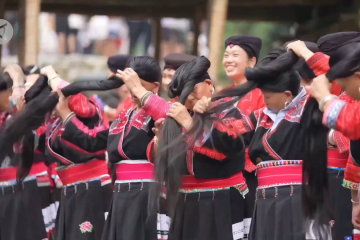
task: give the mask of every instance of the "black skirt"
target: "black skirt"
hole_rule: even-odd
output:
[[[250,229],[250,233],[249,240],[305,240],[306,232],[305,234],[304,220],[301,205],[301,185],[295,185],[293,186],[283,186],[257,190],[255,207]]]
[[[169,240],[235,240],[244,238],[244,212],[245,200],[238,190],[234,188],[224,190],[190,193],[180,193],[175,211],[174,217],[172,221],[169,233]]]
[[[330,227],[329,223],[330,221],[328,203],[324,204],[324,209],[320,212],[322,228],[316,230],[312,220],[306,220],[303,215],[301,199],[302,185],[290,185],[286,186],[258,189],[256,193],[256,198],[255,207],[250,229],[249,240],[286,240],[295,240],[316,239],[317,234],[320,230],[327,240],[331,239]],[[324,234],[326,230],[327,235]]]
[[[351,193],[350,189],[347,189],[342,186],[342,182],[344,178],[344,171],[335,170],[331,169],[328,169],[329,189],[330,194],[332,202],[332,208],[334,212],[334,220],[331,224],[332,240],[343,239],[352,236],[353,226],[351,221],[352,219],[352,204],[350,204],[351,200]]]
[[[148,202],[148,196],[150,184],[154,184],[156,183],[142,182],[133,182],[129,183],[115,183],[112,204],[107,218],[102,237],[102,240],[157,240],[157,215],[148,216],[147,212]]]
[[[23,188],[21,189],[17,186],[12,186],[0,187],[0,240],[42,240],[47,238],[42,212],[40,194],[35,178],[34,180],[23,182]]]
[[[51,187],[49,186],[39,186],[39,188],[41,204],[42,211],[44,223],[45,224],[46,232],[48,232],[49,233],[52,229],[54,225],[51,209]]]
[[[86,183],[82,183],[71,186],[63,187],[61,193],[61,197],[59,209],[56,221],[55,240],[99,240],[101,237],[105,221],[105,217],[109,208],[111,200],[112,190],[111,184],[107,184],[102,187],[100,180],[97,180]]]
[[[255,203],[256,187],[257,189],[258,182],[256,174],[255,175],[256,172],[254,171],[250,173],[244,170],[243,172],[244,178],[245,176],[247,186],[249,191],[246,195],[245,200],[244,217],[245,237],[249,237],[248,236],[250,230],[251,220],[253,215]]]

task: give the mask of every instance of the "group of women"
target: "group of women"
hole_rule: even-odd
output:
[[[23,70],[14,66],[7,68],[0,78],[0,181],[2,192],[0,196],[0,239],[19,240],[46,239],[56,215],[54,240],[153,240],[157,239],[184,240],[221,240],[244,239],[259,240],[356,239],[360,225],[360,202],[358,194],[360,179],[360,127],[356,100],[360,99],[360,32],[343,32],[326,35],[315,42],[293,41],[274,49],[259,61],[262,40],[253,36],[232,36],[226,40],[223,63],[226,73],[235,83],[217,93],[208,72],[211,63],[205,56],[198,57],[182,54],[171,54],[166,57],[163,72],[156,60],[150,57],[115,56],[108,59],[109,74],[107,80],[67,83],[50,65],[41,69],[30,67]],[[89,100],[82,92],[92,90],[102,91],[124,87],[131,93],[131,104],[127,104],[110,125],[104,124],[102,108],[96,101]],[[55,215],[56,201],[60,203]],[[12,108],[9,99],[15,99]]]

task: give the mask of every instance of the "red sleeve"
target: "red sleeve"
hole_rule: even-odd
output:
[[[350,143],[349,139],[344,136],[343,134],[338,131],[335,131],[333,137],[333,138],[340,153],[345,154],[349,154]]]
[[[161,118],[167,118],[166,113],[169,111],[171,104],[162,98],[154,94],[152,94],[147,102],[143,107],[143,110],[152,117],[154,121],[156,121]]]
[[[343,134],[346,137],[352,140],[356,140],[360,139],[360,102],[349,103],[341,100],[333,100],[328,107],[324,113],[323,118],[323,124],[327,126],[332,129],[336,130]]]
[[[353,190],[357,190],[359,189],[360,177],[360,168],[355,162],[351,156],[350,154],[349,156],[345,171],[343,183],[343,187],[348,188]]]
[[[320,52],[318,52],[316,53],[306,61],[308,65],[313,71],[316,76],[323,75],[321,74],[326,74],[329,70],[330,69],[329,62],[330,57]],[[342,90],[341,87],[334,82],[332,82],[332,86],[331,93],[337,95],[337,96],[341,94]]]
[[[81,117],[86,118],[94,117],[97,113],[97,110],[95,105],[90,101],[89,101],[87,97],[82,94],[78,94],[70,97],[69,102],[69,106],[70,110],[74,112],[77,116]]]
[[[329,64],[329,56],[325,55],[324,53],[318,52],[316,53],[306,61],[308,65],[313,71],[316,76],[323,75],[321,74],[326,74],[329,70],[330,69]]]
[[[148,145],[146,155],[147,153],[147,157],[149,161],[153,163],[155,162],[154,155],[154,151],[155,143],[154,138],[153,138]]]

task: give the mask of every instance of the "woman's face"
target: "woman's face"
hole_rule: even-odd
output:
[[[141,79],[141,83],[144,88],[148,91],[150,91],[154,93],[155,94],[157,94],[159,89],[159,83],[157,82],[153,83],[145,81]],[[131,91],[130,94],[135,104],[139,107],[141,107],[141,104],[140,99],[138,99]]]
[[[129,91],[126,85],[125,84],[123,85],[119,88],[118,89],[118,94],[121,99],[126,99],[129,95]]]
[[[166,91],[168,87],[168,86],[171,81],[174,75],[175,71],[175,70],[168,68],[163,71],[162,80],[162,89]]]
[[[351,76],[346,78],[336,79],[335,82],[351,97],[356,100],[360,100],[360,72],[358,72]]]
[[[248,57],[247,53],[240,47],[236,45],[229,45],[228,47],[227,45],[223,58],[223,65],[226,73],[229,78],[235,79],[244,77],[245,72],[246,68],[250,67],[254,67],[256,63],[256,58],[254,57],[250,59]]]
[[[185,107],[190,110],[192,110],[197,101],[201,99],[203,97],[211,97],[214,91],[214,87],[212,81],[208,79],[204,81],[195,85],[194,89],[189,95],[185,103]]]
[[[264,96],[264,100],[266,104],[266,107],[271,111],[275,113],[277,113],[281,110],[283,109],[292,101],[293,97],[290,91],[281,92],[281,93],[262,90],[262,92]]]
[[[0,91],[0,111],[6,111],[10,109],[11,108],[10,99],[10,98],[12,94],[12,90],[11,88],[6,90]]]

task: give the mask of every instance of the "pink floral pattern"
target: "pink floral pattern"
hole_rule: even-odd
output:
[[[88,221],[82,223],[78,226],[80,226],[80,230],[82,233],[91,232],[93,231],[93,225]]]

